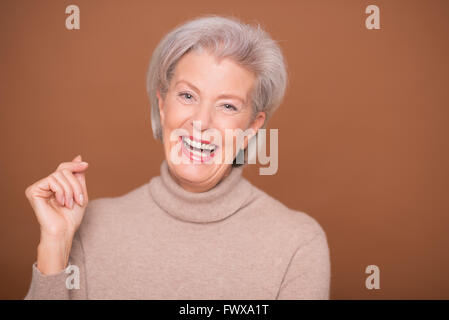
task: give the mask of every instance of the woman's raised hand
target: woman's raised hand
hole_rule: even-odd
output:
[[[40,225],[41,235],[38,251],[37,265],[40,271],[45,274],[55,273],[65,268],[67,264],[73,237],[81,222],[88,202],[88,197],[86,184],[85,173],[88,167],[88,163],[82,161],[81,156],[77,156],[70,162],[64,162],[59,165],[55,172],[31,185],[26,189],[25,193],[32,207]]]

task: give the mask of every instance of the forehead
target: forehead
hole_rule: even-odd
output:
[[[207,51],[191,51],[182,57],[177,64],[171,84],[186,85],[185,82],[179,82],[183,80],[192,84],[201,91],[200,93],[206,95],[220,95],[224,94],[237,95],[245,100],[252,89],[256,79],[254,73],[245,68],[234,61],[230,58],[226,58],[218,59]]]

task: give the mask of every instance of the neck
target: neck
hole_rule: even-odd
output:
[[[213,176],[206,180],[201,182],[193,182],[182,178],[177,176],[172,171],[168,165],[168,172],[173,180],[181,187],[185,190],[189,192],[196,193],[200,193],[205,192],[211,189],[217,185],[221,180],[226,178],[230,173],[232,169],[232,165],[227,165],[216,172]]]
[[[228,175],[222,174],[218,183],[214,184],[207,190],[203,192],[195,192],[189,191],[178,182],[169,171],[167,162],[164,160],[161,165],[161,175],[153,178],[149,184],[149,190],[152,197],[156,204],[167,213],[174,217],[184,221],[200,223],[216,222],[227,218],[231,216],[246,204],[250,199],[252,191],[252,186],[247,180],[242,177],[242,168],[229,166],[224,172]],[[208,189],[205,185],[204,188],[194,188],[196,191]]]

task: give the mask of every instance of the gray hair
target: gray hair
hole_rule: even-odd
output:
[[[236,17],[226,17],[215,15],[207,15],[189,21],[178,26],[164,37],[155,49],[151,58],[147,76],[147,90],[151,107],[151,122],[154,138],[162,140],[162,131],[156,93],[159,88],[162,97],[164,98],[167,91],[177,63],[182,56],[191,50],[209,49],[217,58],[228,57],[255,73],[257,80],[250,98],[254,115],[261,111],[266,112],[266,120],[263,127],[283,100],[288,81],[286,64],[280,48],[274,40],[263,30],[258,23],[256,27],[240,22]]]

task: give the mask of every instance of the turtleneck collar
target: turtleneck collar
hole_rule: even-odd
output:
[[[196,193],[187,191],[177,184],[170,174],[166,160],[161,163],[160,172],[160,176],[152,178],[149,184],[150,193],[158,206],[169,214],[181,220],[190,222],[203,223],[213,222],[225,219],[233,214],[243,207],[251,194],[251,185],[242,175],[243,167],[232,167],[229,175],[225,177],[214,187],[206,192]]]

